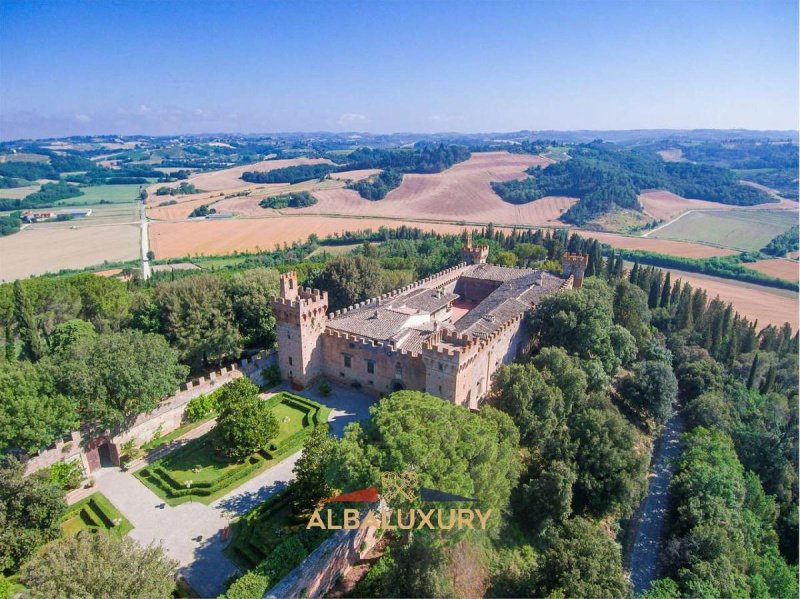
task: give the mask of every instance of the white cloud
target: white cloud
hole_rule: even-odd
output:
[[[339,122],[341,125],[345,125],[357,123],[362,123],[367,121],[367,117],[363,114],[351,113],[343,113],[339,118]]]
[[[149,113],[151,110],[152,109],[145,104],[141,104],[139,108],[139,111],[144,114]]]
[[[82,113],[77,113],[79,114],[75,114],[75,120],[79,122],[86,123],[91,121],[92,120],[90,116],[86,114]]]

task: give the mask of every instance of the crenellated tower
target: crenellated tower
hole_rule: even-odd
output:
[[[327,322],[328,294],[319,290],[299,287],[296,272],[288,272],[280,276],[280,291],[278,296],[273,298],[272,304],[276,319],[276,327],[278,351],[278,363],[282,378],[298,388],[306,387],[322,374],[322,338]]]
[[[466,264],[484,264],[487,260],[489,252],[489,246],[487,245],[474,246],[472,242],[472,233],[468,231],[466,242],[462,251]]]
[[[568,278],[571,274],[573,277],[573,288],[577,289],[581,287],[588,264],[588,255],[584,254],[574,254],[565,252],[562,257],[563,277]]]

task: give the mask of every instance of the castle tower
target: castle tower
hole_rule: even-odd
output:
[[[328,294],[315,289],[305,289],[298,287],[296,272],[287,272],[280,277],[280,293],[272,302],[275,315],[278,351],[278,363],[282,378],[298,388],[305,388],[322,374],[322,339],[327,321]]]
[[[473,246],[472,239],[472,232],[467,232],[467,239],[464,247],[462,251],[466,264],[484,264],[487,260],[489,252],[489,245]]]
[[[582,254],[573,254],[565,252],[562,257],[563,272],[562,276],[566,278],[573,275],[573,288],[581,288],[584,277],[585,271],[588,265],[588,255]]]

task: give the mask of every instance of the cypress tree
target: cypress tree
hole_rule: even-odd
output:
[[[670,304],[671,280],[671,273],[667,272],[662,291],[660,301],[660,307],[665,308],[669,308]]]
[[[691,285],[687,283],[683,288],[680,294],[680,298],[678,302],[678,307],[676,311],[676,323],[679,329],[684,330],[692,328],[693,322],[693,312],[692,289]]]
[[[728,367],[732,367],[739,355],[740,337],[739,329],[735,328],[732,333],[728,342],[726,360]]]
[[[614,267],[614,274],[613,272],[615,278],[622,278],[624,274],[624,261],[622,255],[620,255],[615,262]]]
[[[753,360],[748,376],[747,383],[746,385],[748,390],[753,389],[758,368],[759,362],[759,355],[760,354],[756,353]]]
[[[770,364],[766,377],[760,386],[759,391],[761,394],[765,394],[769,393],[773,389],[775,382],[776,374],[775,369],[773,364]]]
[[[16,350],[13,330],[10,324],[7,324],[5,328],[4,337],[4,353],[6,362],[12,362],[16,360]]]
[[[652,278],[648,297],[648,306],[651,310],[657,308],[658,306],[661,289],[661,278],[660,273]]]
[[[630,272],[629,280],[632,284],[637,285],[639,280],[640,270],[640,265],[639,260],[640,259],[636,258],[633,266]]]
[[[25,356],[34,362],[39,360],[44,354],[44,349],[42,343],[30,303],[19,280],[15,282],[13,288],[15,312],[18,332],[23,345],[22,351]]]
[[[681,295],[681,281],[679,280],[673,285],[669,300],[669,304],[670,308],[677,308],[678,303]]]

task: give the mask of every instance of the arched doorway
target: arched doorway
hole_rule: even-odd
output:
[[[404,390],[405,388],[404,383],[403,385],[402,381],[395,380],[394,382],[393,380],[392,390],[393,392],[398,391]]]

